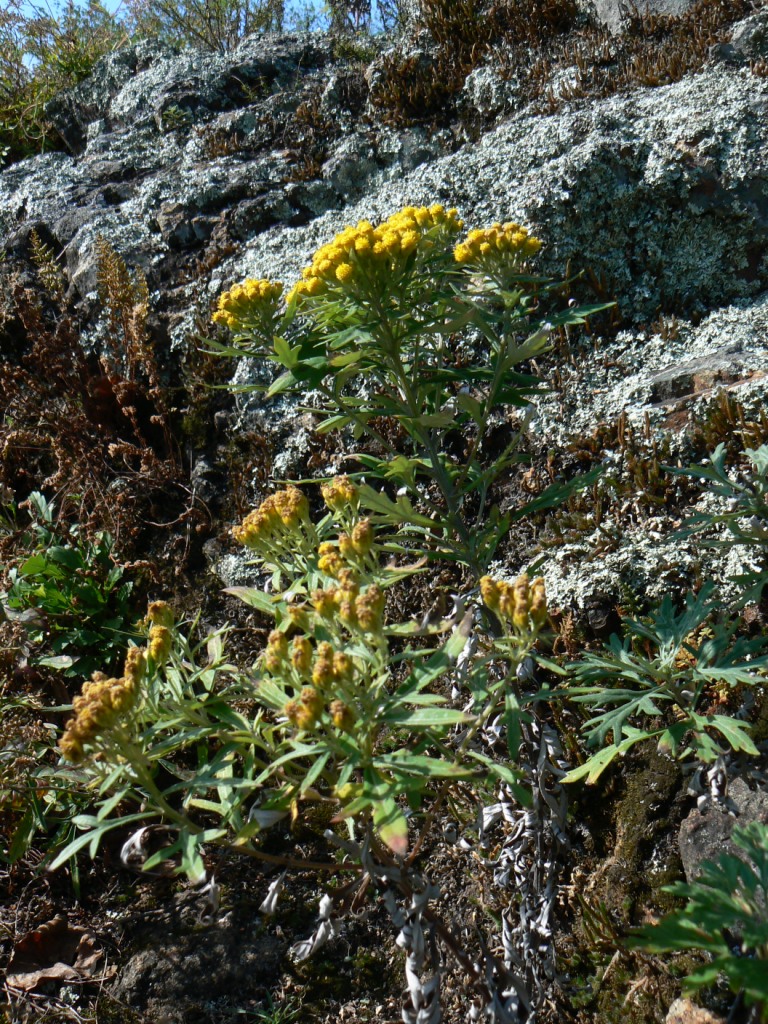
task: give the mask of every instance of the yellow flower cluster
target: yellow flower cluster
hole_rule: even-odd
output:
[[[291,486],[270,496],[255,510],[248,515],[241,524],[233,528],[232,532],[234,539],[252,549],[268,553],[273,545],[280,540],[287,540],[295,531],[298,526],[309,526],[308,501],[298,488]]]
[[[146,651],[137,647],[131,647],[127,653],[123,676],[119,679],[107,677],[104,673],[95,672],[90,681],[84,684],[80,695],[74,698],[73,704],[74,716],[66,724],[65,731],[58,744],[67,761],[78,763],[84,759],[84,744],[92,743],[97,735],[109,729],[119,717],[126,714],[134,705],[138,696],[140,682],[146,667]]]
[[[384,591],[374,582],[362,592],[351,569],[343,566],[336,575],[340,585],[322,590],[315,590],[311,598],[311,605],[317,613],[325,618],[338,617],[340,622],[350,631],[358,630],[364,633],[380,634],[384,621]]]
[[[170,628],[174,626],[175,618],[172,608],[166,601],[156,601],[149,604],[145,621],[149,625]]]
[[[244,327],[254,326],[265,319],[270,319],[277,309],[283,290],[283,283],[260,279],[248,279],[243,282],[235,285],[220,296],[217,309],[213,316],[213,321],[234,330]]]
[[[283,634],[275,630],[270,636],[264,658],[264,666],[276,675],[284,672],[290,664],[295,669],[298,680],[295,685],[301,685],[299,698],[290,700],[285,704],[284,713],[293,726],[303,730],[309,730],[315,727],[325,711],[327,697],[323,695],[336,684],[350,684],[354,677],[354,661],[345,651],[335,650],[332,644],[326,641],[319,643],[315,651],[309,637],[297,635],[289,645]],[[348,732],[356,720],[355,712],[337,697],[329,703],[328,712],[334,725],[338,728]]]
[[[374,541],[374,533],[372,525],[369,519],[364,519],[355,525],[349,534],[341,533],[338,538],[338,546],[331,542],[322,542],[318,548],[318,568],[327,575],[339,579],[341,573],[347,569],[349,563],[362,567],[363,560],[371,553]]]
[[[173,636],[174,614],[169,604],[163,600],[150,603],[143,625],[150,627],[147,648],[132,647],[127,650],[122,678],[109,678],[103,673],[95,672],[90,681],[84,684],[81,693],[73,701],[74,717],[67,722],[59,746],[65,758],[76,764],[84,759],[84,745],[92,742],[96,736],[108,730],[135,705],[140,691],[140,685],[149,668],[148,659],[156,668],[166,661],[170,653]]]
[[[490,263],[522,263],[536,255],[544,244],[536,237],[530,236],[527,229],[513,222],[502,224],[496,223],[489,228],[470,231],[465,240],[459,243],[454,250],[455,261],[462,264],[472,264],[482,267]]]
[[[354,510],[357,508],[359,499],[357,486],[346,476],[336,476],[331,483],[321,485],[321,493],[328,508],[333,511],[340,511],[350,508]]]
[[[303,271],[302,278],[287,295],[287,302],[298,296],[319,296],[331,289],[351,287],[363,279],[383,273],[388,276],[402,269],[407,259],[418,249],[428,250],[438,240],[457,233],[464,227],[455,209],[446,210],[442,205],[436,204],[429,207],[406,207],[375,227],[369,221],[360,221],[355,227],[349,226],[316,252],[311,265]]]
[[[167,626],[161,625],[155,625],[150,628],[147,650],[148,655],[156,666],[163,665],[167,660],[170,654],[172,646],[172,635],[171,631]]]
[[[502,581],[496,581],[485,575],[480,581],[480,592],[486,606],[497,614],[502,621],[510,623],[517,632],[528,634],[538,632],[547,622],[547,610],[544,578],[538,577],[531,582],[527,574],[523,574],[512,584]]]

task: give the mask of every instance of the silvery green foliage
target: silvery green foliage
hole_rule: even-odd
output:
[[[704,762],[713,762],[728,749],[758,755],[746,723],[728,715],[701,713],[700,704],[707,685],[715,684],[755,686],[767,661],[765,636],[752,639],[737,636],[740,620],[719,618],[719,602],[713,599],[713,584],[706,584],[698,595],[688,594],[683,608],[676,608],[669,594],[646,619],[624,619],[624,641],[614,634],[604,651],[590,652],[568,668],[579,686],[565,685],[560,693],[594,712],[582,728],[589,747],[598,749],[586,762],[568,773],[569,783],[586,776],[593,783],[615,758],[624,754],[638,743],[654,737],[660,751],[681,757],[691,753]]]
[[[756,565],[753,570],[734,579],[741,588],[740,605],[758,602],[768,581],[768,444],[755,449],[745,448],[746,468],[740,472],[729,471],[727,464],[727,450],[725,444],[719,444],[706,463],[672,471],[707,481],[709,491],[726,502],[725,510],[714,514],[700,513],[693,516],[683,531],[684,536],[718,525],[728,533],[725,538],[720,537],[712,543],[719,545],[743,545],[755,553]]]

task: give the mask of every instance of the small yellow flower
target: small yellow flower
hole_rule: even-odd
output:
[[[330,617],[335,610],[335,606],[336,588],[330,588],[325,590],[320,589],[315,590],[311,597],[311,602],[312,606],[317,613],[323,617]]]
[[[138,697],[138,687],[135,679],[113,679],[100,672],[95,672],[90,680],[83,685],[81,693],[73,699],[73,717],[67,721],[59,746],[65,758],[74,763],[82,761],[85,756],[85,744],[93,745],[97,737],[112,728],[115,722],[133,707]],[[139,663],[133,659],[132,665]],[[162,629],[166,627],[152,627]]]
[[[298,636],[294,638],[291,647],[291,662],[294,668],[301,674],[308,673],[312,662],[312,644],[306,636]]]
[[[351,538],[353,547],[356,553],[362,557],[370,553],[373,546],[374,538],[374,532],[370,519],[363,519],[353,529]]]
[[[300,697],[301,703],[313,715],[315,719],[319,718],[322,713],[324,705],[324,701],[320,692],[313,686],[306,686],[302,688]]]
[[[342,731],[349,732],[355,724],[355,716],[352,710],[340,700],[334,700],[331,704],[329,709],[332,721],[335,727]]]
[[[495,611],[499,605],[499,589],[497,584],[490,576],[483,576],[480,581],[480,590],[483,601],[489,609]]]
[[[154,601],[148,606],[147,619],[152,625],[156,625],[170,627],[174,625],[175,619],[173,611],[170,605],[164,601]]]
[[[350,681],[354,672],[354,664],[352,658],[343,651],[336,651],[333,656],[333,673],[335,678],[340,681]]]
[[[172,646],[172,633],[166,626],[152,626],[149,633],[148,652],[149,657],[158,665],[164,664],[169,657]]]
[[[346,560],[353,559],[356,553],[351,537],[346,534],[340,534],[338,540],[340,555]]]
[[[364,593],[357,597],[355,603],[355,616],[361,629],[370,633],[377,633],[381,632],[385,599],[384,593],[377,584],[371,584]]]
[[[330,484],[322,484],[321,492],[327,507],[333,511],[340,511],[347,508],[356,509],[358,504],[358,487],[346,476],[339,476],[334,478]]]
[[[271,282],[267,280],[249,279],[242,283],[234,285],[219,297],[217,310],[213,316],[213,321],[234,330],[254,327],[260,322],[266,322],[275,314],[284,286],[279,282]]]
[[[127,649],[123,673],[126,684],[133,688],[137,687],[146,670],[146,649],[134,646]]]
[[[544,578],[539,577],[531,582],[527,574],[522,574],[511,584],[504,581],[495,581],[489,577],[483,577],[480,582],[480,590],[485,604],[498,615],[502,621],[510,624],[516,633],[530,635],[539,632],[547,623],[547,608]]]
[[[303,631],[308,631],[310,624],[307,606],[304,602],[300,604],[289,604],[287,608],[287,614],[290,621],[293,626]]]
[[[317,648],[317,654],[312,673],[312,681],[315,686],[321,689],[328,686],[333,681],[334,675],[334,671],[333,662],[334,652],[330,643],[326,642],[321,642]]]

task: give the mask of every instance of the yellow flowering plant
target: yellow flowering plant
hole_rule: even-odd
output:
[[[510,407],[525,408],[542,383],[524,367],[548,348],[551,331],[580,322],[604,306],[549,311],[555,283],[532,272],[531,263],[543,243],[515,222],[464,232],[457,210],[435,206],[404,208],[376,226],[366,220],[345,229],[317,251],[299,281],[286,292],[284,306],[278,311],[279,286],[266,281],[245,283],[222,294],[214,320],[232,331],[233,345],[211,343],[219,354],[270,360],[282,371],[266,389],[268,395],[317,393],[321,396],[319,432],[350,428],[355,438],[373,440],[378,451],[356,453],[362,471],[408,492],[397,501],[366,488],[360,498],[381,522],[405,529],[411,546],[419,545],[429,554],[465,563],[479,578],[511,520],[490,506],[492,484],[522,457],[519,451],[521,427],[503,451],[486,463],[486,440],[493,415]],[[538,509],[557,503],[569,492],[560,484],[537,498]]]
[[[524,701],[516,671],[532,651],[547,618],[543,582],[522,577],[513,584],[484,578],[480,589],[487,608],[499,618],[499,636],[462,660],[461,683],[473,696],[463,708],[451,706],[457,665],[474,630],[474,613],[429,625],[388,620],[386,590],[403,573],[383,564],[387,552],[369,518],[360,513],[359,488],[341,476],[322,486],[330,524],[317,544],[305,585],[268,594],[256,589],[233,588],[230,592],[272,617],[274,626],[250,673],[237,672],[225,659],[223,632],[194,644],[165,602],[153,602],[145,619],[146,645],[128,648],[122,676],[113,680],[98,672],[77,697],[59,745],[65,759],[78,765],[97,792],[98,813],[78,816],[74,824],[84,831],[58,854],[54,867],[88,844],[93,854],[106,831],[139,822],[160,824],[175,837],[143,866],[153,869],[164,859],[193,878],[203,877],[203,845],[221,845],[270,860],[261,847],[261,832],[280,818],[300,819],[319,808],[344,834],[366,833],[383,856],[405,857],[414,838],[419,847],[434,821],[431,809],[451,794],[485,791],[495,781],[524,804],[528,797],[514,764]],[[297,510],[286,533],[306,537],[315,526],[305,515],[304,495],[295,488],[275,494],[268,506]],[[476,738],[491,720],[507,730],[510,758],[498,760],[485,753]],[[252,515],[232,531],[263,566],[271,555],[253,544],[247,529]]]
[[[152,602],[143,625],[147,644],[128,648],[121,677],[111,679],[97,672],[73,701],[73,715],[67,722],[59,744],[63,759],[77,766],[85,785],[94,791],[96,813],[76,815],[72,823],[81,832],[60,850],[50,866],[56,869],[86,845],[93,856],[106,833],[118,828],[160,825],[175,837],[142,866],[151,871],[170,858],[193,880],[205,875],[200,849],[203,843],[223,842],[245,824],[243,805],[254,789],[253,777],[264,768],[263,744],[258,733],[259,714],[254,718],[236,709],[250,694],[250,687],[244,687],[223,654],[226,629],[197,640],[195,621],[185,630],[175,623],[173,611],[165,601]]]

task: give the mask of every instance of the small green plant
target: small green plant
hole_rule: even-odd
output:
[[[494,420],[512,406],[524,410],[542,385],[526,366],[548,348],[548,336],[557,327],[581,323],[600,306],[543,314],[555,284],[530,272],[529,263],[542,244],[514,222],[471,232],[459,241],[463,225],[456,212],[437,205],[427,208],[407,207],[376,227],[364,221],[343,231],[318,251],[300,281],[281,303],[282,285],[266,281],[247,281],[222,294],[214,320],[233,331],[235,345],[213,345],[220,354],[269,360],[283,371],[266,390],[269,396],[314,391],[322,396],[320,432],[349,428],[357,440],[367,438],[374,450],[355,454],[366,475],[401,493],[397,501],[370,488],[360,496],[379,521],[399,528],[426,553],[467,565],[477,578],[483,574],[512,519],[555,504],[577,488],[594,482],[595,473],[568,484],[555,484],[527,506],[503,516],[492,499],[494,483],[523,459],[519,450],[524,426],[511,430],[505,449],[486,461],[487,438]]]
[[[584,777],[592,784],[617,756],[622,756],[636,744],[654,738],[660,750],[681,757],[691,754],[708,763],[723,753],[722,742],[730,749],[758,755],[746,723],[728,715],[702,712],[703,696],[714,687],[755,686],[768,661],[768,655],[759,656],[768,638],[762,636],[752,639],[736,636],[739,620],[717,620],[718,602],[711,600],[714,585],[709,584],[697,595],[688,594],[684,608],[677,610],[668,595],[647,620],[624,620],[625,640],[613,635],[604,652],[588,652],[582,660],[567,667],[573,678],[586,686],[565,685],[560,692],[565,697],[599,712],[582,727],[589,746],[600,748],[581,765],[567,773],[566,780],[571,782]]]
[[[0,152],[5,150],[5,159],[15,160],[62,144],[45,114],[45,106],[59,91],[75,85],[88,76],[97,60],[126,42],[127,34],[114,15],[96,0],[81,4],[69,0],[59,3],[30,4],[17,0],[8,0],[0,11]]]
[[[711,542],[720,545],[743,545],[753,550],[759,566],[753,571],[736,577],[731,581],[742,587],[739,605],[759,602],[768,580],[768,446],[762,445],[756,449],[747,448],[743,453],[748,465],[740,477],[730,473],[727,467],[727,447],[721,443],[710,456],[709,464],[691,466],[684,470],[669,469],[675,473],[682,474],[708,482],[709,492],[727,500],[728,506],[725,511],[717,513],[698,513],[689,520],[682,533],[686,536],[717,526],[724,526],[730,537]]]
[[[113,540],[103,532],[91,540],[81,539],[77,526],[63,532],[54,524],[54,507],[38,492],[32,492],[27,503],[33,516],[31,543],[32,553],[19,565],[8,570],[9,586],[1,596],[7,614],[25,625],[33,641],[46,651],[34,659],[35,663],[62,669],[67,676],[84,678],[98,667],[112,664],[135,634],[131,626],[132,610],[130,600],[133,583],[123,579],[124,570],[112,557]]]
[[[300,1003],[292,998],[282,998],[277,1001],[269,994],[267,1000],[267,1005],[264,1009],[255,1011],[252,1020],[254,1024],[292,1024],[299,1019],[302,1013],[302,1007]]]
[[[714,984],[723,975],[733,993],[742,993],[747,1004],[755,1005],[763,1022],[768,1021],[768,826],[757,821],[733,828],[732,841],[741,854],[723,853],[716,862],[704,860],[698,877],[690,883],[679,882],[667,887],[667,891],[686,900],[685,906],[663,918],[658,924],[645,928],[641,934],[630,942],[631,946],[655,953],[700,950],[710,954],[710,960],[685,980],[684,987],[693,992]]]
[[[91,796],[83,785],[83,773],[74,766],[57,764],[56,728],[49,721],[45,704],[38,695],[14,692],[6,682],[0,689],[0,861],[11,865],[21,861],[36,844],[44,850],[46,863],[52,859],[53,851],[71,840],[76,832],[71,820],[88,806]],[[77,864],[73,862],[73,874],[76,881]]]

